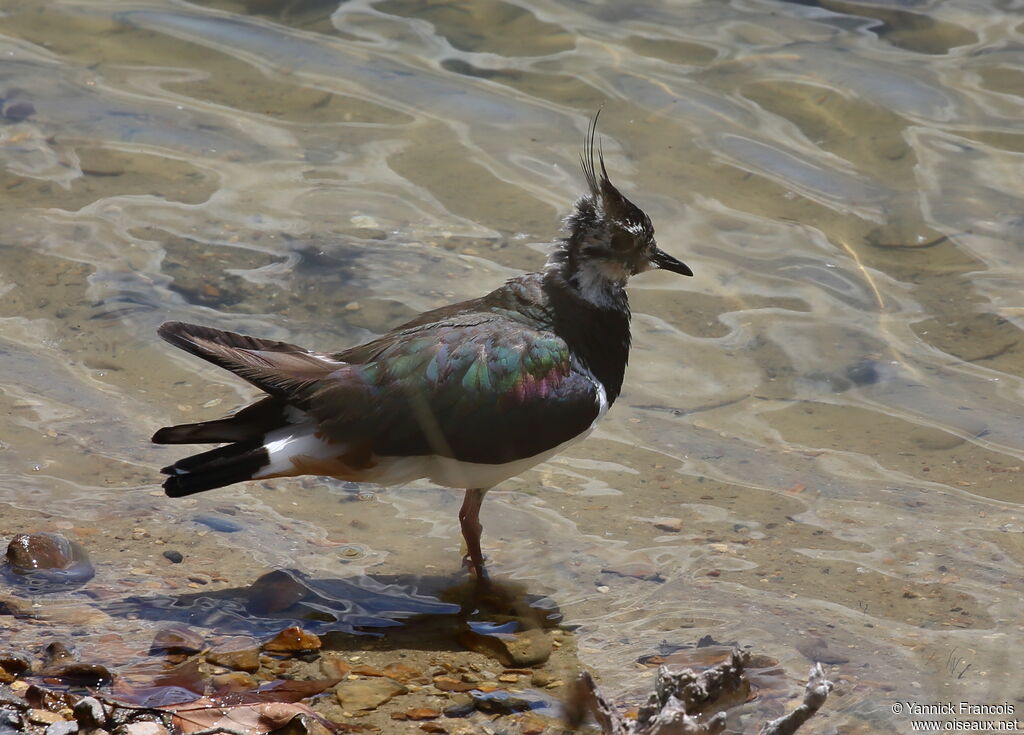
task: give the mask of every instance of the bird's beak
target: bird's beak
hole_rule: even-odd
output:
[[[693,276],[693,272],[687,265],[668,254],[659,248],[655,248],[654,252],[650,257],[650,261],[655,267],[683,275],[688,276]]]

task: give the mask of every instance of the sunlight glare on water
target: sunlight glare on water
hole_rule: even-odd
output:
[[[653,218],[660,246],[693,267],[695,278],[649,273],[631,282],[634,346],[624,392],[596,434],[561,457],[503,485],[483,506],[484,543],[494,571],[556,601],[578,634],[581,660],[613,688],[639,688],[633,661],[708,636],[774,656],[796,678],[824,655],[841,689],[820,732],[890,732],[892,700],[1002,702],[1019,697],[1024,553],[1024,354],[1021,261],[1024,238],[1024,23],[1019,2],[741,0],[671,3],[355,0],[350,2],[6,0],[0,4],[0,524],[4,539],[20,531],[62,529],[91,548],[101,598],[159,590],[163,549],[187,546],[194,568],[243,586],[267,568],[297,569],[307,576],[458,575],[458,493],[422,486],[380,492],[374,502],[358,502],[351,487],[316,479],[235,486],[184,501],[164,499],[156,470],[182,453],[147,443],[158,426],[221,415],[250,400],[249,386],[158,341],[155,327],[174,318],[330,350],[353,344],[435,306],[481,294],[519,271],[536,270],[583,183],[577,161],[588,119],[603,107],[600,132],[611,178]],[[144,641],[149,623],[98,607],[81,625]],[[195,521],[203,512],[230,516],[245,532],[219,535]],[[344,567],[331,550],[343,542],[356,551]],[[30,646],[34,631],[0,632]]]

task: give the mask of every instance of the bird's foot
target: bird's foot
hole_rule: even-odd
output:
[[[476,558],[472,555],[467,553],[463,558],[462,562],[463,566],[469,569],[470,576],[479,586],[490,586],[490,577],[486,570],[484,562],[485,560],[483,556]]]

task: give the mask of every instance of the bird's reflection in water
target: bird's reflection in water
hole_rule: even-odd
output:
[[[179,595],[136,596],[103,605],[107,614],[195,626],[224,634],[245,634],[257,637],[270,636],[292,624],[322,637],[326,648],[348,648],[343,639],[354,634],[382,637],[393,646],[420,649],[457,650],[462,646],[490,654],[506,665],[528,665],[529,658],[541,656],[543,631],[561,623],[561,614],[551,598],[530,594],[520,585],[492,579],[486,586],[470,581],[452,587],[448,577],[359,577],[347,579],[314,578],[295,570],[275,570],[260,577],[249,586]]]

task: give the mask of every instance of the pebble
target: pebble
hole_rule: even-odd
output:
[[[531,678],[531,684],[540,687],[545,687],[555,681],[555,677],[551,672],[539,670],[534,672]]]
[[[342,708],[347,711],[370,710],[377,708],[394,697],[408,692],[406,687],[388,678],[375,678],[366,680],[348,681],[339,683],[335,689],[335,694]]]
[[[181,654],[191,654],[199,652],[205,648],[205,642],[202,636],[188,627],[181,625],[175,625],[161,629],[155,635],[150,650],[151,655],[162,653]]]
[[[30,117],[37,112],[32,103],[25,101],[14,101],[4,107],[2,113],[5,118],[13,122],[20,122]]]
[[[424,707],[420,707],[410,709],[404,712],[405,717],[410,720],[414,720],[418,721],[423,720],[429,720],[438,718],[441,714],[440,710]]]
[[[125,735],[169,735],[167,730],[162,724],[157,722],[148,721],[146,722],[136,722],[124,726],[119,731]]]
[[[679,518],[661,518],[654,521],[653,524],[657,529],[669,532],[680,532],[683,527],[683,520]]]
[[[58,713],[42,709],[30,709],[27,713],[27,718],[31,723],[39,725],[50,725],[59,722],[63,722],[64,718]]]
[[[53,723],[46,728],[45,735],[70,735],[79,731],[79,726],[77,722],[73,721],[63,721]]]
[[[13,537],[8,546],[6,553],[7,563],[11,571],[18,575],[25,577],[31,582],[40,582],[56,584],[81,584],[95,576],[95,571],[83,547],[58,533],[41,532],[32,534],[18,534]]]
[[[310,591],[293,577],[285,572],[279,570],[275,570],[260,577],[253,582],[246,594],[249,601],[247,606],[251,612],[258,614],[276,613],[286,609],[303,599]]]
[[[411,681],[421,681],[425,683],[426,679],[421,671],[409,665],[401,663],[394,663],[386,666],[382,671],[383,675],[387,677],[403,683],[407,683]]]
[[[379,668],[366,664],[361,664],[352,668],[351,673],[355,675],[374,677],[382,677],[386,675]]]
[[[292,626],[283,630],[263,646],[263,650],[269,653],[290,653],[314,651],[321,649],[321,641],[317,635],[307,632],[296,626]]]
[[[438,723],[429,721],[420,725],[420,729],[428,733],[445,734],[449,732],[444,726]]]
[[[445,675],[441,675],[433,678],[433,683],[436,688],[442,691],[457,692],[467,692],[477,687],[476,683],[463,682],[453,677]]]
[[[4,728],[8,728],[19,733],[23,728],[23,721],[21,715],[16,711],[0,708],[0,732],[4,732]]]
[[[218,644],[205,654],[205,659],[209,663],[234,670],[253,673],[258,670],[260,665],[259,656],[259,644],[255,639],[247,636],[235,636],[227,639]]]
[[[184,560],[184,556],[181,552],[173,550],[168,550],[163,552],[163,557],[170,561],[171,563],[178,564]]]
[[[11,707],[18,710],[25,710],[29,708],[28,703],[22,698],[13,693],[14,685],[7,687],[0,686],[0,706],[7,707]],[[27,684],[23,680],[15,683],[23,686],[22,689],[26,688]]]
[[[193,521],[207,526],[213,530],[225,533],[232,533],[241,531],[245,528],[243,525],[219,515],[211,514],[200,514],[193,517]]]
[[[343,678],[350,674],[351,670],[351,666],[343,659],[337,656],[325,655],[320,659],[320,668],[324,677],[329,678]]]
[[[259,683],[255,678],[248,673],[237,671],[218,674],[211,677],[211,682],[213,685],[217,695],[221,695],[236,692],[248,691],[258,687]]]
[[[40,676],[57,677],[85,685],[94,686],[112,681],[112,676],[110,672],[104,665],[84,663],[77,661],[77,653],[57,640],[46,646]]]
[[[544,719],[532,714],[527,714],[520,720],[519,729],[521,735],[540,735],[545,731],[547,724]]]
[[[517,696],[506,691],[502,690],[488,693],[478,692],[471,693],[477,710],[490,714],[508,714],[530,710],[534,705],[530,700],[522,696]]]
[[[99,728],[106,724],[106,714],[102,705],[95,697],[84,697],[74,704],[73,710],[74,716],[78,726],[84,730],[88,729]]]
[[[0,651],[0,682],[9,683],[18,675],[31,671],[31,662],[27,655],[12,651]]]
[[[499,635],[490,635],[477,632],[468,627],[459,632],[459,641],[469,649],[495,658],[505,666],[514,667],[527,667],[541,664],[548,660],[552,649],[551,642],[540,628],[532,628],[509,634],[505,632]]]
[[[54,641],[45,646],[43,657],[43,671],[44,673],[57,666],[77,660],[77,653],[60,641]]]
[[[454,697],[451,704],[444,708],[443,713],[446,717],[453,718],[458,718],[467,717],[476,710],[476,704],[472,697],[467,694],[461,694]]]

